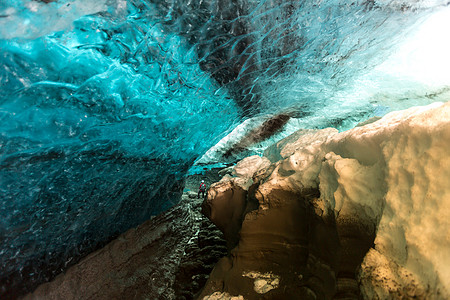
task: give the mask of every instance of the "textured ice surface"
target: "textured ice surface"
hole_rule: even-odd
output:
[[[0,78],[2,82],[1,97],[1,180],[0,231],[2,242],[0,252],[2,290],[22,282],[21,277],[49,277],[40,270],[50,267],[59,272],[60,266],[123,231],[172,206],[177,200],[182,187],[178,182],[191,163],[215,141],[217,135],[226,130],[238,115],[237,107],[199,67],[195,53],[187,48],[183,38],[165,31],[160,24],[146,24],[147,18],[134,14],[122,19],[113,20],[108,14],[83,17],[74,22],[74,30],[32,39],[7,39],[0,41],[2,51]],[[209,126],[213,119],[217,124]]]
[[[384,114],[390,110],[434,101],[450,94],[445,82],[431,87],[417,78],[404,81],[396,76],[386,77],[386,67],[374,68],[403,46],[428,16],[445,7],[445,1],[363,1],[359,2],[310,0],[306,1],[125,1],[41,1],[9,0],[0,2],[0,124],[0,233],[1,293],[8,293],[22,283],[46,280],[82,255],[114,236],[173,205],[181,188],[178,182],[196,159],[247,118],[288,113],[295,121],[295,126],[306,128],[335,127],[345,129],[368,117]],[[442,31],[446,26],[430,27]]]

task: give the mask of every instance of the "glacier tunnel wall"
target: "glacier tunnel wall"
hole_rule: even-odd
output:
[[[194,161],[241,122],[251,117],[284,113],[299,120],[299,126],[307,128],[337,127],[341,129],[372,116],[386,113],[393,108],[431,102],[448,92],[448,88],[436,87],[432,92],[408,88],[409,98],[396,101],[385,101],[398,86],[386,90],[382,95],[360,90],[362,79],[378,85],[380,76],[373,72],[427,15],[446,6],[446,2],[358,1],[221,1],[151,1],[139,0],[121,1],[41,1],[9,0],[0,4],[0,116],[1,120],[0,151],[0,265],[0,295],[13,296],[28,290],[57,274],[86,254],[127,229],[168,208],[178,201],[184,175]]]

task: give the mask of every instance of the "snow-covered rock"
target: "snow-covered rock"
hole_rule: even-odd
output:
[[[338,133],[338,130],[333,128],[327,128],[322,130],[310,129],[303,129],[297,131],[285,138],[267,148],[264,152],[264,156],[268,158],[270,161],[275,162],[279,160],[290,156],[298,150],[312,145],[317,143],[321,143],[334,134]]]
[[[212,185],[207,201],[209,207],[214,208],[219,198],[222,204],[234,193],[222,184],[232,186],[246,184],[246,188],[241,190],[239,212],[244,214],[238,231],[233,225],[238,243],[229,256],[223,259],[212,273],[204,292],[226,291],[232,295],[242,295],[247,299],[258,299],[250,282],[237,284],[236,276],[242,281],[242,272],[273,272],[280,275],[280,286],[267,292],[268,296],[289,296],[293,285],[297,285],[305,299],[339,297],[359,293],[358,286],[365,299],[394,299],[407,298],[446,299],[450,297],[450,101],[390,113],[379,120],[341,133],[329,129],[311,132],[299,132],[277,143],[265,152],[272,164],[263,163],[264,158],[249,157],[237,165],[233,177],[229,176],[218,186]],[[214,222],[229,223],[224,215],[216,214]],[[302,257],[298,252],[305,251]]]

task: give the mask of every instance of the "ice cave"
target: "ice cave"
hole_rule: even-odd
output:
[[[0,299],[319,299],[450,299],[450,71],[450,2],[446,0],[198,0],[1,0],[0,9]],[[199,184],[203,180],[207,184],[206,196],[200,195]]]

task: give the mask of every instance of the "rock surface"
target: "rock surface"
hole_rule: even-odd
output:
[[[229,245],[237,245],[215,267],[199,299],[216,299],[214,294],[226,299],[241,297],[248,299],[384,299],[448,299],[450,295],[450,187],[448,183],[450,179],[450,101],[391,113],[379,120],[341,133],[331,130],[295,133],[265,151],[268,158],[249,157],[237,164],[233,172],[211,187],[203,204],[203,211],[225,234]]]
[[[195,188],[200,179],[205,179],[207,184],[212,179],[207,175],[203,176],[199,175],[187,179],[187,184],[193,191],[186,191],[180,203],[162,215],[158,216],[123,234],[103,248],[91,254],[52,281],[41,285],[32,293],[27,295],[22,299],[178,299],[193,299],[195,294],[203,287],[214,265],[218,259],[226,254],[227,250],[223,236],[210,221],[201,215],[200,210],[201,199],[197,199]],[[219,177],[211,176],[215,180]]]

